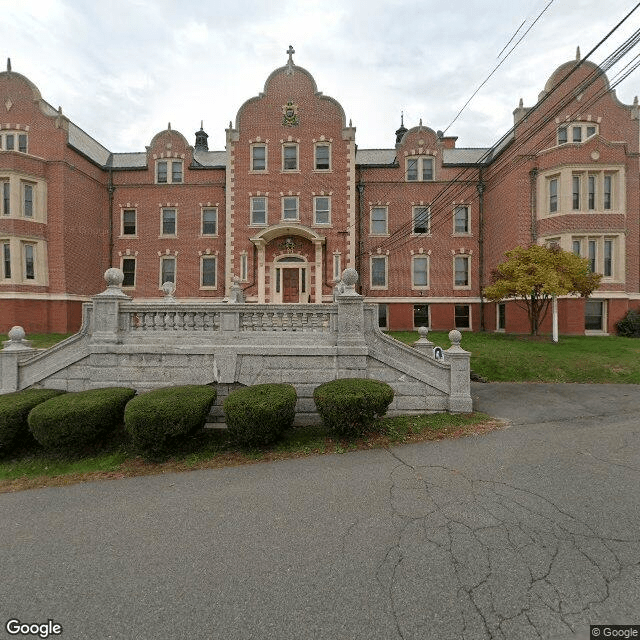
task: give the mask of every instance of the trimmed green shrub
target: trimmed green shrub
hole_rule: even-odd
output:
[[[122,423],[125,405],[137,393],[132,388],[112,387],[64,394],[46,401],[32,409],[28,417],[29,428],[34,437],[43,447],[68,453],[76,453],[97,442],[100,438],[109,433]]]
[[[54,397],[66,393],[62,390],[46,389],[31,389],[22,391],[0,395],[0,456],[20,447],[35,444],[34,438],[29,430],[28,419],[29,412],[36,406]]]
[[[211,407],[217,396],[216,387],[201,385],[187,385],[158,389],[142,394],[130,401],[125,410],[125,429],[129,434],[135,447],[149,457],[163,456],[173,447],[183,442],[191,435],[203,428]]]
[[[358,378],[347,378],[332,381],[322,384],[315,389],[313,396],[316,407],[324,425],[332,430],[340,436],[352,436],[359,435],[371,429],[378,417],[383,417],[394,397],[394,391],[388,384],[374,380]]]
[[[640,338],[640,310],[629,310],[623,319],[622,319],[616,323],[616,329],[619,336]]]
[[[232,440],[238,445],[248,447],[271,444],[281,437],[284,431],[292,426],[295,415],[295,408],[297,400],[296,390],[292,385],[279,383],[270,383],[251,386],[233,391],[224,401],[223,406],[227,427]]]

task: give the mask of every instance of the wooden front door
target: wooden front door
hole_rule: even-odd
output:
[[[299,302],[299,270],[290,268],[282,268],[283,288],[283,303],[295,303]]]

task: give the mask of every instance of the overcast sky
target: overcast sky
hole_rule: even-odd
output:
[[[246,100],[262,91],[269,73],[286,63],[289,44],[295,48],[294,62],[314,75],[319,91],[338,100],[357,129],[356,139],[360,148],[392,148],[403,110],[408,128],[420,121],[435,130],[447,128],[465,102],[528,28],[532,28],[446,133],[458,136],[458,147],[489,146],[512,125],[512,113],[522,96],[525,106],[533,106],[551,73],[561,64],[575,58],[577,45],[584,56],[638,3],[624,0],[554,0],[537,23],[533,22],[550,0],[385,0],[282,0],[278,1],[222,0],[0,0],[0,55],[11,58],[13,70],[27,76],[40,90],[43,98],[112,151],[143,151],[155,133],[166,128],[168,122],[191,142],[203,119],[210,149],[224,149],[226,127]],[[598,63],[640,27],[640,8],[590,59]],[[617,87],[618,98],[629,105],[640,91],[639,69]],[[500,53],[524,21],[522,29],[500,57]],[[622,65],[616,66],[608,74],[611,81]],[[636,49],[624,62],[640,52]]]

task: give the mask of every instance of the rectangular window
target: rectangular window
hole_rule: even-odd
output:
[[[283,171],[298,171],[298,145],[284,145],[283,150]]]
[[[506,331],[506,303],[499,303],[497,306],[497,329],[500,331]]]
[[[387,258],[383,256],[384,257],[371,257],[371,287],[386,288],[387,286],[387,275],[386,271],[387,263]]]
[[[612,209],[612,175],[604,175],[604,209],[608,210]]]
[[[314,199],[314,220],[315,224],[330,224],[330,198],[325,196],[316,196]]]
[[[413,158],[411,159],[407,159],[406,164],[406,181],[418,181],[418,158]]]
[[[124,275],[124,279],[122,285],[124,287],[135,287],[135,282],[136,262],[135,258],[123,258],[122,263],[122,270]]]
[[[581,241],[579,240],[573,240],[572,243],[572,250],[575,255],[580,256],[581,254]]]
[[[23,153],[27,153],[27,135],[25,134],[19,134],[18,137],[18,150]]]
[[[330,146],[326,144],[317,144],[315,148],[315,170],[330,170]]]
[[[10,183],[11,182],[7,181],[2,183],[2,198],[3,212],[2,210],[3,215],[10,215]]]
[[[216,287],[217,258],[216,257],[202,257],[202,287]]]
[[[596,272],[596,240],[588,240],[588,251],[589,267],[591,272]]]
[[[579,126],[576,126],[572,127],[572,140],[574,143],[583,141],[582,140],[582,128]]]
[[[433,158],[422,158],[422,181],[433,181]]]
[[[136,235],[136,209],[124,209],[122,216],[122,235]]]
[[[580,210],[580,176],[573,175],[572,180],[572,204],[573,210]]]
[[[558,143],[559,145],[567,143],[568,138],[567,137],[567,127],[560,127],[558,130]]]
[[[373,207],[371,211],[371,235],[385,235],[388,233],[387,226],[387,217],[388,211],[387,207]]]
[[[168,179],[167,168],[167,161],[158,161],[156,166],[157,168],[157,183],[167,183]]]
[[[333,278],[335,282],[341,279],[342,270],[341,267],[341,254],[337,253],[333,255]]]
[[[587,300],[585,303],[585,331],[604,331],[604,302],[596,300]]]
[[[388,304],[378,304],[378,324],[379,328],[384,329],[388,328]]]
[[[284,220],[298,220],[299,215],[298,210],[298,197],[284,197],[282,200],[282,216]]]
[[[23,213],[24,217],[33,218],[33,203],[34,189],[33,185],[27,184],[23,184]]]
[[[414,328],[423,327],[429,327],[429,305],[423,304],[419,305],[413,305],[413,320]]]
[[[5,138],[5,149],[8,150],[14,150],[14,134],[7,134]]]
[[[202,235],[217,235],[217,208],[202,208]]]
[[[251,225],[265,225],[267,221],[267,199],[264,197],[253,197],[251,200]]]
[[[469,206],[456,206],[454,212],[454,233],[459,234],[468,234],[470,229],[469,220]]]
[[[413,206],[413,234],[428,234],[430,231],[430,211],[429,207],[417,206]]]
[[[470,329],[470,305],[454,305],[454,323],[456,329]]]
[[[466,287],[470,285],[469,268],[469,256],[458,256],[454,258],[454,285],[457,287]]]
[[[172,183],[183,183],[183,165],[182,161],[172,161]]]
[[[549,213],[557,212],[558,208],[558,179],[554,178],[549,181]]]
[[[595,209],[596,189],[596,177],[591,175],[588,178],[588,209],[592,211]]]
[[[413,256],[413,287],[428,287],[428,256]]]
[[[176,235],[176,217],[177,219],[176,209],[170,208],[162,208],[162,235]]]
[[[613,277],[613,240],[605,239],[604,242],[604,249],[603,253],[604,255],[603,276],[608,277]]]
[[[161,259],[161,278],[160,287],[166,282],[171,282],[175,283],[176,279],[176,262],[175,258],[165,257]]]
[[[3,272],[3,278],[7,279],[11,278],[11,260],[10,245],[8,242],[2,244],[2,250]]]
[[[25,279],[30,280],[35,280],[35,249],[34,245],[28,244],[24,245],[24,255]]]
[[[248,281],[248,255],[244,252],[240,257],[240,277],[242,281]]]
[[[587,138],[591,137],[596,134],[596,127],[594,126],[587,126],[586,130],[586,134]]]
[[[253,145],[252,150],[252,163],[251,167],[252,171],[266,171],[266,145]]]

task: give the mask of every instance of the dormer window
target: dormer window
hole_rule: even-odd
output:
[[[179,184],[183,182],[183,160],[158,160],[156,163],[156,182],[159,184]]]
[[[598,133],[598,129],[597,125],[589,123],[571,123],[567,124],[564,124],[557,129],[557,144],[562,145],[569,142],[569,135],[571,143],[580,143],[590,138]]]
[[[0,132],[0,149],[8,151],[18,151],[22,153],[27,153],[27,149],[28,137],[26,133],[7,131],[3,132]]]

